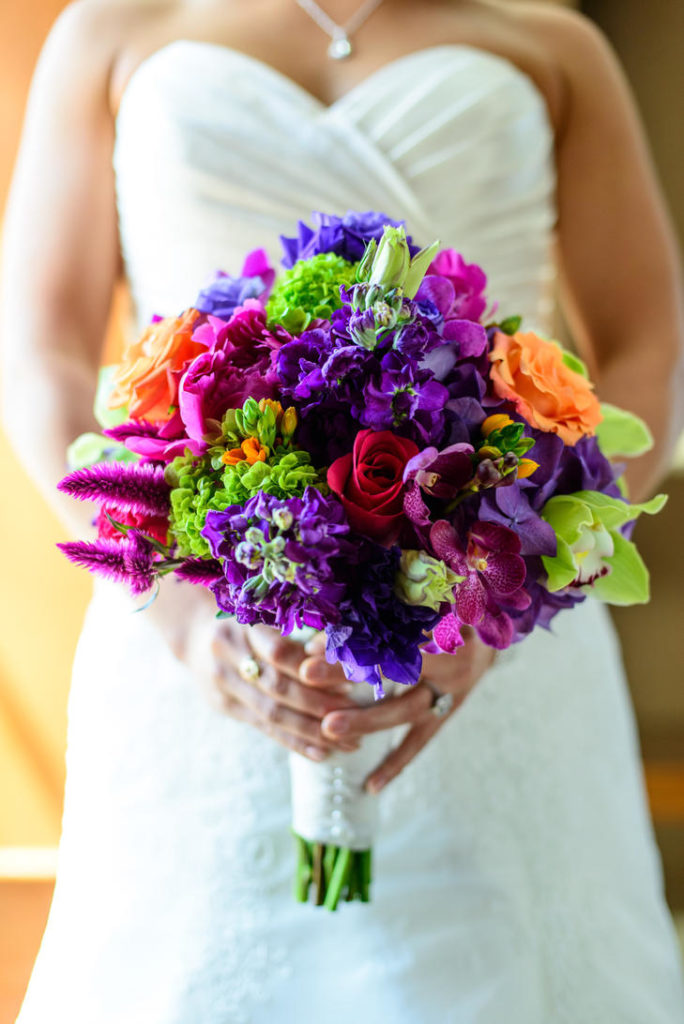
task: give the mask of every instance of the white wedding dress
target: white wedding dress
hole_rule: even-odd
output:
[[[382,796],[382,832],[377,844],[372,904],[344,904],[336,915],[293,902],[287,754],[263,735],[209,709],[195,682],[167,651],[144,612],[132,614],[128,596],[114,587],[98,586],[78,646],[70,704],[67,790],[57,887],[46,933],[19,1021],[23,1024],[419,1024],[682,1024],[684,1006],[676,942],[662,894],[660,867],[645,804],[637,743],[616,641],[606,611],[590,602],[555,619],[553,633],[540,631],[493,669],[425,751]],[[184,309],[216,266],[237,273],[247,250],[264,245],[277,258],[277,237],[313,211],[377,210],[402,218],[421,245],[438,237],[487,269],[490,297],[541,329],[549,324],[553,270],[550,251],[556,215],[552,132],[543,98],[530,79],[507,60],[465,45],[433,47],[391,63],[328,108],[274,69],[225,47],[183,40],[167,46],[143,62],[126,88],[118,118],[115,155],[122,245],[139,321]]]

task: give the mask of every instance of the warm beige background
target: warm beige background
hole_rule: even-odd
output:
[[[4,539],[3,568],[0,589],[0,846],[54,844],[58,838],[64,771],[65,710],[70,664],[89,588],[86,575],[68,566],[53,546],[63,533],[16,463],[4,440],[0,435],[0,475],[5,499],[0,506],[0,535]],[[682,560],[676,532],[684,505],[682,481],[672,481],[673,500],[666,514],[640,528],[640,539],[654,572],[654,603],[648,608],[622,612],[618,617],[624,640],[659,817],[663,818],[664,844],[672,851],[670,876],[673,894],[676,886],[674,856],[683,849],[684,794],[676,764],[684,759],[683,625],[680,578],[674,562]],[[603,25],[616,42],[637,92],[678,225],[684,230],[684,194],[679,186],[684,152],[679,104],[684,91],[682,52],[684,3],[673,0],[590,0],[585,9]],[[23,107],[33,65],[48,27],[64,4],[59,0],[25,0],[19,7],[6,1],[0,7],[0,199],[3,205],[20,130]]]

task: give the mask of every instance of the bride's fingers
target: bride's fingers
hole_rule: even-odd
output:
[[[262,729],[270,734],[275,731],[293,736],[309,745],[329,749],[330,745],[321,734],[320,719],[297,711],[275,699],[266,692],[237,677],[230,679],[230,695],[251,711],[257,718]],[[353,740],[345,742],[343,749],[357,749]]]
[[[290,732],[278,723],[270,723],[266,725],[257,713],[251,708],[243,704],[233,696],[225,692],[217,691],[221,705],[220,709],[234,718],[258,728],[287,749],[294,751],[311,760],[317,762],[324,761],[330,752],[330,748],[323,743],[320,738],[310,741],[295,733]]]
[[[279,703],[317,719],[321,720],[332,711],[356,706],[352,700],[344,694],[334,693],[308,686],[278,671],[268,664],[262,664],[258,675],[248,683],[240,680],[245,685],[267,696],[275,703]],[[245,654],[235,650],[234,645],[220,636],[215,639],[215,653],[220,662],[230,667],[234,686],[236,677],[240,677],[241,662],[244,658]]]
[[[323,719],[322,730],[324,737],[334,739],[356,736],[391,728],[398,725],[415,722],[425,717],[434,701],[434,695],[427,686],[418,685],[400,697],[391,697],[367,707],[332,712]]]
[[[290,640],[286,637],[282,637],[277,631],[268,627],[254,626],[249,631],[248,642],[257,660],[270,664],[279,672],[295,679],[299,678],[299,668],[306,655],[303,645]]]
[[[376,794],[398,775],[416,756],[427,744],[440,728],[444,720],[432,715],[424,721],[414,726],[408,733],[400,745],[390,753],[383,763],[366,779],[365,788],[371,793]]]
[[[305,657],[299,667],[299,677],[306,685],[330,689],[346,689],[349,685],[340,662],[330,665],[321,654]]]

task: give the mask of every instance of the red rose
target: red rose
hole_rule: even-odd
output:
[[[413,441],[398,436],[389,431],[376,432],[367,428],[356,435],[352,453],[339,458],[328,468],[327,481],[332,491],[339,496],[352,529],[385,545],[390,545],[397,539],[403,519],[403,473],[406,463],[420,451]]]

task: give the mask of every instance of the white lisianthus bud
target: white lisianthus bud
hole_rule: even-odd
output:
[[[421,250],[411,259],[409,268],[403,284],[403,291],[405,296],[410,299],[414,298],[421,284],[426,272],[440,245],[439,241],[435,241],[429,246]]]

